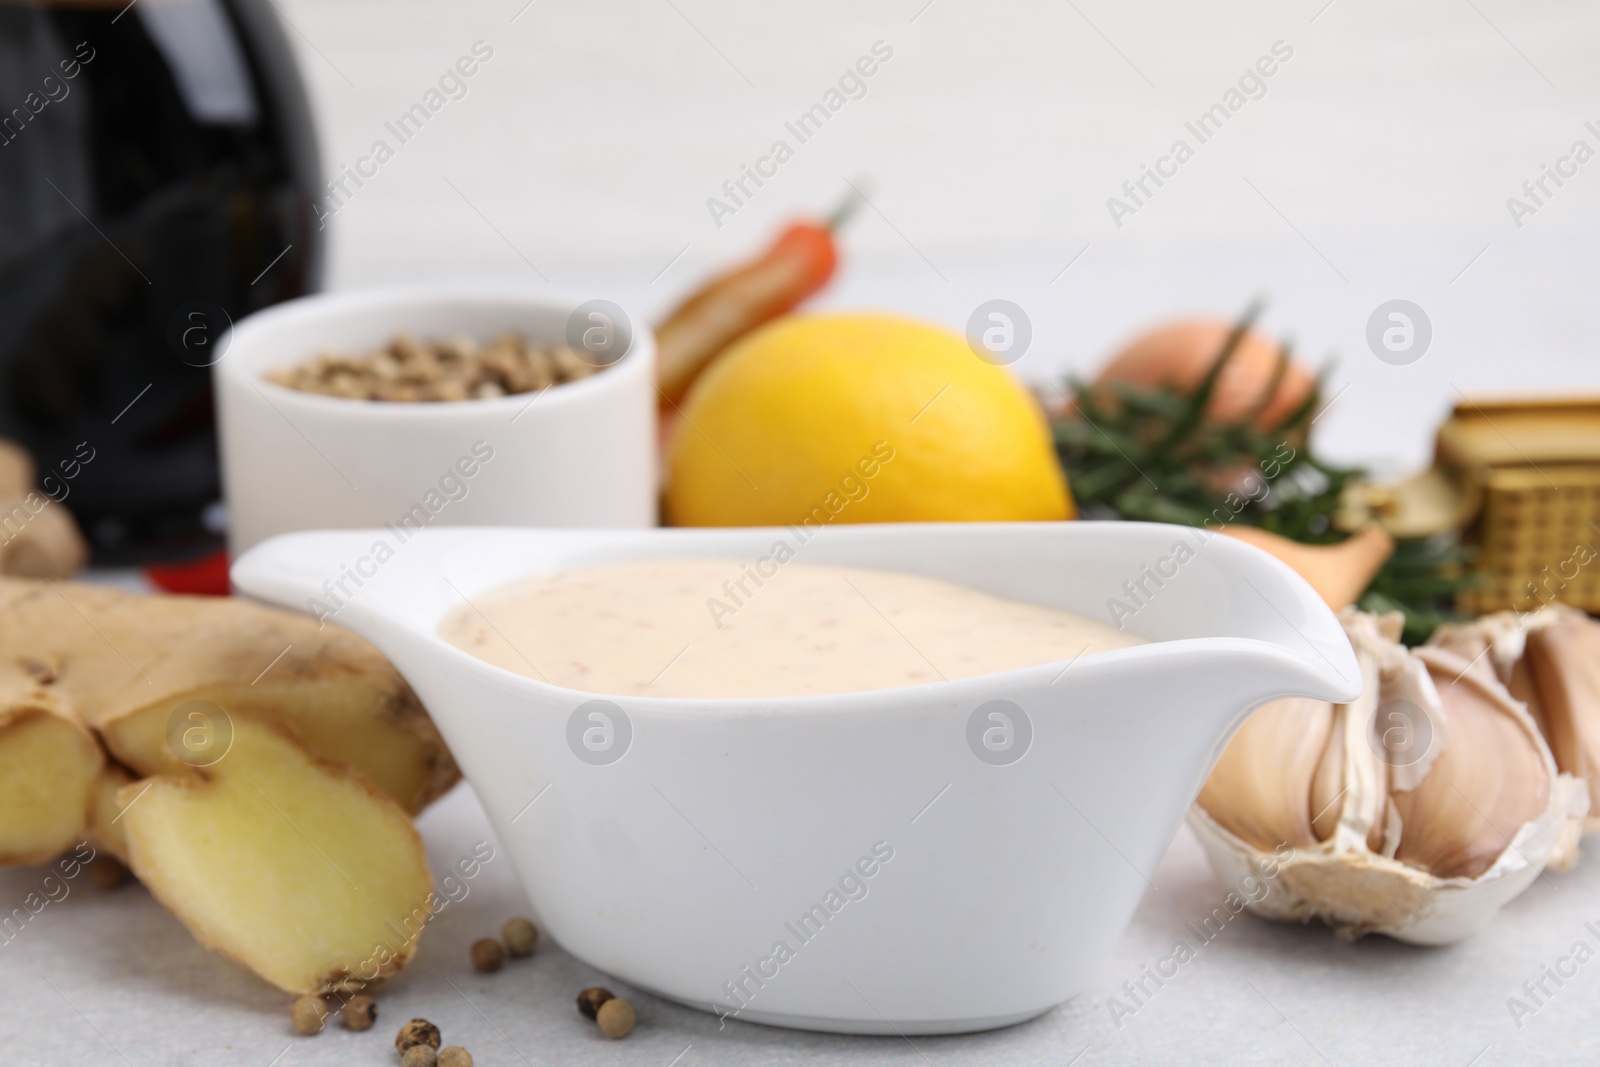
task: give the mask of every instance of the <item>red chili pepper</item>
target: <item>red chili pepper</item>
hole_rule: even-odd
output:
[[[194,595],[228,596],[231,590],[229,574],[229,558],[226,550],[220,549],[213,553],[198,559],[176,564],[149,565],[143,570],[147,579],[165,592]]]
[[[677,307],[656,330],[658,387],[666,402],[677,406],[703,368],[730,344],[761,325],[787,313],[824,287],[833,275],[839,260],[833,234],[858,204],[859,197],[850,198],[824,223],[800,222],[789,225],[761,257],[714,278]]]

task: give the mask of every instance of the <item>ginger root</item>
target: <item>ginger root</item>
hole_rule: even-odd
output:
[[[431,721],[409,687],[383,656],[352,633],[285,612],[226,598],[138,596],[102,586],[0,579],[0,780],[24,773],[9,753],[8,694],[32,686],[47,691],[66,717],[94,729],[116,761],[140,776],[191,774],[210,757],[183,747],[207,735],[222,744],[244,718],[276,722],[315,757],[359,771],[413,814],[454,785],[460,774]],[[78,830],[88,817],[87,788],[99,769],[97,764],[79,779],[83,801]],[[12,826],[11,809],[0,805],[0,849]],[[64,752],[69,731],[56,729]]]
[[[387,978],[408,963],[430,910],[432,876],[410,816],[452,786],[460,773],[416,697],[387,660],[354,634],[298,616],[227,598],[143,597],[103,587],[0,577],[0,864],[46,861],[86,834],[130,869],[203,945],[221,951],[283,990],[305,995],[359,989]]]
[[[40,578],[67,578],[88,563],[88,547],[74,519],[64,506],[38,491],[35,486],[36,471],[29,453],[9,442],[0,439],[0,575]]]
[[[0,494],[11,495],[32,488],[36,474],[35,464],[28,452],[11,441],[0,439]]]
[[[127,840],[122,817],[124,805],[119,796],[120,790],[136,781],[134,776],[118,764],[108,761],[92,784],[90,811],[87,832],[97,847],[126,866],[129,858]],[[136,789],[129,798],[139,795]]]
[[[432,878],[420,838],[403,809],[359,775],[312,758],[276,726],[242,715],[234,721],[230,748],[216,762],[181,775],[161,774],[120,790],[130,865],[137,876],[202,945],[225,954],[283,990],[299,995],[361,990],[396,973],[414,956],[418,934],[429,916]]]
[[[24,666],[8,676],[0,674],[0,865],[42,863],[71,847],[80,837],[91,808],[94,786],[105,760],[96,739],[39,678]]]

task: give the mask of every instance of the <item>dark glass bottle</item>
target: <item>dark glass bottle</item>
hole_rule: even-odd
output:
[[[309,292],[319,284],[322,242],[316,214],[319,166],[309,111],[289,47],[268,0],[178,0],[20,3],[0,0],[0,436],[18,440],[34,454],[42,473],[76,471],[73,479],[54,482],[91,539],[96,564],[113,565],[194,557],[221,545],[215,510],[220,493],[210,374],[227,323],[267,305]]]

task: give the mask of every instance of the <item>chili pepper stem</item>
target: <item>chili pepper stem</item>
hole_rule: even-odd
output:
[[[831,232],[838,232],[859,210],[862,205],[867,200],[866,195],[856,183],[847,183],[851,188],[824,220],[824,226]]]

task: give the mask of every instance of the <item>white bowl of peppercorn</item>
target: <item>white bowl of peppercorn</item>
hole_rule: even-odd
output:
[[[314,528],[382,528],[390,552],[429,525],[507,525],[573,527],[643,527],[656,523],[654,344],[650,331],[614,302],[531,295],[524,290],[428,286],[323,294],[281,304],[241,321],[220,343],[215,373],[223,473],[233,554],[275,534]]]

